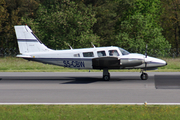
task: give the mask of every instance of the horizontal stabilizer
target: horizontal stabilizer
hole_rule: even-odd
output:
[[[33,58],[31,56],[25,55],[18,55],[15,57],[24,58]]]

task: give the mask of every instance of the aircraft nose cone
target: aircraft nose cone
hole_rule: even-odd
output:
[[[167,62],[161,59],[156,58],[152,57],[147,57],[145,60],[145,62],[149,63],[149,66],[152,67],[160,67],[168,65],[167,64]]]
[[[167,64],[167,62],[163,60],[159,59],[159,64],[161,64],[161,66],[166,66]]]

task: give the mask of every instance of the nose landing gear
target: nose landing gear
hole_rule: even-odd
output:
[[[143,80],[147,80],[148,78],[148,74],[143,71],[143,70],[142,68],[141,73],[142,73],[140,77],[142,81]]]

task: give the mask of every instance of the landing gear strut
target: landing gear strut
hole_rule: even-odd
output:
[[[144,72],[143,71],[142,69],[141,73],[142,71],[141,77],[140,75],[141,80],[147,80],[148,78],[148,74]]]
[[[103,80],[105,81],[109,81],[110,79],[110,72],[109,74],[108,69],[103,69]]]

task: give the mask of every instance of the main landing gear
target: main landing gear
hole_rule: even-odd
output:
[[[148,74],[144,72],[143,71],[142,69],[141,71],[142,73],[140,77],[142,81],[143,80],[147,80],[148,78]]]
[[[110,72],[109,74],[108,69],[103,69],[103,80],[105,81],[109,81],[110,79]]]

